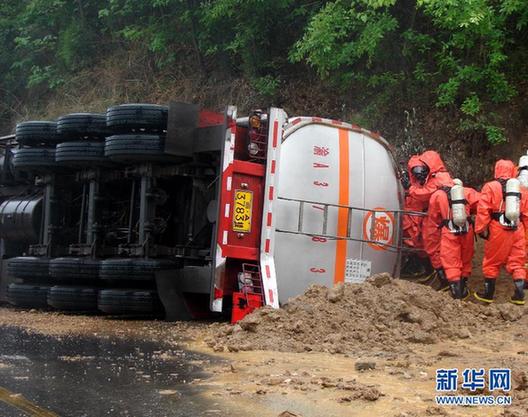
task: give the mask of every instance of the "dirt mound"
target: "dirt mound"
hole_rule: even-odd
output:
[[[431,344],[445,340],[469,338],[476,332],[485,332],[509,322],[522,319],[523,307],[506,304],[483,306],[473,303],[454,300],[446,293],[437,292],[429,287],[392,278],[387,274],[380,274],[369,278],[365,284],[343,284],[330,289],[316,285],[309,287],[304,295],[293,298],[282,308],[277,310],[267,307],[261,308],[246,317],[236,325],[218,325],[213,328],[214,336],[205,341],[216,350],[273,350],[294,352],[317,351],[336,353],[357,353],[359,349],[390,351],[408,350],[408,343]]]

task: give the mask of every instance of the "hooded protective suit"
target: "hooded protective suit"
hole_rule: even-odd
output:
[[[416,249],[423,249],[422,228],[423,217],[405,215],[403,218],[403,231],[405,242],[407,245]],[[426,212],[427,210],[427,204],[415,198],[408,192],[406,195],[404,209],[405,211]],[[411,172],[414,167],[419,166],[423,164],[418,155],[413,155],[409,160],[407,165],[410,182],[412,187],[420,186],[418,182]]]
[[[519,166],[519,177],[521,185],[521,192],[523,196],[522,199],[528,202],[528,182],[526,177],[524,176],[521,177],[520,174],[521,170],[528,170],[528,167],[524,166]],[[528,228],[526,225],[525,227],[525,239],[527,259],[526,258],[525,268],[527,272],[525,284],[525,288],[527,288],[528,290]]]
[[[494,180],[485,184],[482,189],[480,200],[478,204],[475,230],[476,234],[482,234],[489,230],[488,239],[485,243],[482,269],[485,277],[491,279],[497,279],[501,266],[505,265],[508,272],[515,280],[526,279],[525,265],[526,253],[524,229],[528,226],[528,200],[524,194],[521,203],[521,215],[517,229],[512,229],[502,225],[494,218],[494,214],[504,212],[504,203],[502,185],[498,180],[506,180],[516,176],[516,170],[512,161],[506,160],[498,160],[495,166]]]
[[[449,191],[448,187],[453,186],[452,180],[445,189],[440,189],[433,193],[430,200],[428,214],[431,223],[438,225],[441,234],[440,241],[439,255],[441,264],[445,272],[447,280],[451,282],[458,281],[463,277],[470,277],[472,268],[472,260],[474,252],[474,238],[473,227],[469,219],[471,215],[476,213],[479,194],[476,190],[468,187],[464,187],[464,192],[466,213],[468,218],[467,229],[461,230],[452,224],[452,219],[451,208],[448,195]]]
[[[439,154],[434,151],[427,151],[420,155],[419,160],[428,167],[430,171],[426,183],[422,186],[412,184],[409,190],[409,195],[417,201],[428,207],[430,198],[434,192],[443,186],[452,186],[452,180]],[[422,233],[424,248],[430,259],[433,268],[440,269],[442,266],[440,258],[440,241],[441,231],[438,223],[428,216],[423,220],[422,227]]]

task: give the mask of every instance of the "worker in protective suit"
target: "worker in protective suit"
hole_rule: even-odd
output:
[[[515,304],[524,305],[524,283],[526,276],[525,264],[526,258],[525,229],[528,225],[528,201],[521,195],[519,182],[516,178],[516,168],[511,160],[500,160],[496,162],[494,173],[494,180],[487,183],[483,186],[477,209],[477,216],[475,226],[475,232],[485,240],[483,264],[482,268],[485,279],[484,291],[474,293],[475,299],[487,303],[493,302],[495,290],[495,285],[501,266],[505,266],[508,273],[512,275],[515,286],[515,291],[510,301]]]
[[[445,178],[443,186],[432,194],[429,204],[428,215],[429,222],[434,225],[440,230],[439,257],[448,282],[452,297],[456,299],[466,299],[469,295],[467,283],[472,270],[472,260],[474,252],[474,233],[471,215],[476,213],[479,194],[476,190],[463,186],[461,181],[457,179],[453,180]]]
[[[420,184],[423,180],[422,186],[425,183],[426,177],[419,175],[417,178],[414,168],[418,168],[418,172],[421,172],[423,165],[418,155],[413,155],[409,160],[407,166],[409,182],[409,186],[406,191],[404,209],[405,211],[426,212],[428,204],[413,197],[408,191],[411,186],[420,186]],[[423,217],[407,215],[403,217],[403,232],[406,244],[411,247],[417,249],[423,249],[423,243],[421,233],[421,229]]]
[[[427,151],[420,155],[419,159],[422,164],[420,174],[426,175],[425,179],[421,185],[411,185],[409,191],[409,195],[418,201],[424,204],[428,207],[430,198],[435,191],[445,185],[449,186],[452,180],[439,154],[434,151]],[[440,258],[440,243],[441,231],[438,225],[427,216],[424,219],[422,225],[422,233],[424,248],[430,259],[432,266],[437,273],[438,279],[440,283],[440,290],[448,289],[449,285]]]
[[[518,177],[521,187],[521,193],[523,194],[523,198],[528,199],[528,153],[520,157],[518,171]],[[526,291],[528,288],[528,227],[525,227],[525,241],[526,245],[527,261],[525,267],[527,274],[524,287]]]
[[[404,242],[406,245],[415,250],[407,256],[406,261],[402,269],[402,274],[413,275],[419,275],[426,274],[425,278],[421,278],[416,281],[427,281],[431,279],[432,268],[427,254],[424,250],[423,244],[422,231],[423,216],[417,215],[404,215],[402,223]],[[412,155],[408,162],[405,178],[402,182],[405,190],[405,195],[404,210],[407,212],[426,213],[427,209],[427,203],[416,199],[409,192],[410,187],[423,186],[427,178],[428,170],[420,159],[418,155]]]

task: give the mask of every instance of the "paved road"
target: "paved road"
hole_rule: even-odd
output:
[[[27,333],[19,328],[0,327],[0,417],[32,416],[37,417],[92,417],[115,416],[142,417],[170,417],[207,415],[211,405],[200,400],[198,388],[187,384],[190,380],[207,376],[200,367],[189,362],[207,362],[210,358],[181,350],[170,349],[153,343],[135,343],[125,340],[97,337],[64,337],[60,339]],[[178,360],[167,360],[167,355],[176,356]]]

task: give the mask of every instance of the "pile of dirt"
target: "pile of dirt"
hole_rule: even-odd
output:
[[[330,289],[323,286],[313,285],[302,295],[292,299],[280,309],[262,308],[247,316],[236,325],[213,325],[213,336],[205,340],[215,351],[262,350],[272,350],[292,352],[315,351],[335,353],[357,353],[358,349],[371,351],[376,350],[387,352],[407,351],[409,343],[432,344],[441,341],[469,338],[476,333],[487,332],[494,328],[504,327],[523,318],[523,308],[509,304],[501,304],[486,306],[452,299],[449,294],[438,292],[426,286],[392,278],[387,274],[379,274],[370,278],[363,284],[343,284]]]

